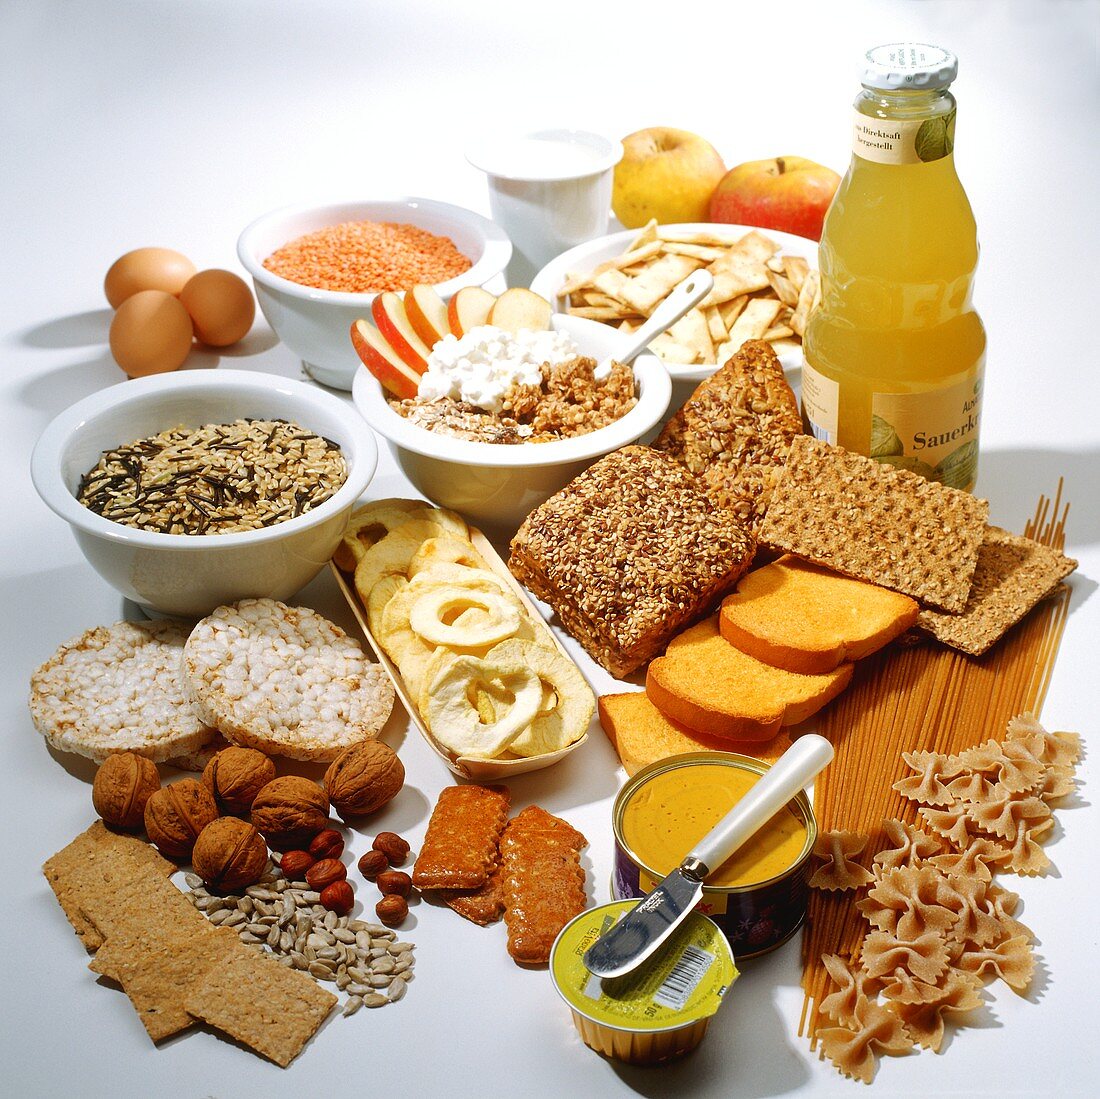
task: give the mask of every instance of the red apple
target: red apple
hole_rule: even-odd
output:
[[[446,305],[433,287],[426,285],[418,285],[406,292],[404,302],[406,313],[415,332],[429,349],[450,332]]]
[[[448,317],[450,329],[455,336],[460,337],[473,328],[488,323],[489,314],[496,300],[495,296],[480,287],[464,287],[457,291],[450,301],[448,308]]]
[[[385,292],[376,296],[371,305],[372,316],[379,331],[400,359],[419,375],[426,371],[430,349],[418,335],[409,321],[404,304],[399,295],[393,292]]]
[[[420,376],[400,359],[375,327],[362,318],[351,325],[351,339],[355,350],[366,367],[386,389],[401,399],[413,398],[417,395]]]
[[[830,169],[807,159],[788,156],[745,163],[731,169],[719,182],[710,200],[709,219],[713,222],[741,224],[787,232],[820,241],[825,214],[840,182],[840,176]]]
[[[529,290],[522,288],[513,288],[505,291],[494,303],[488,317],[488,323],[516,334],[522,329],[544,331],[549,329],[552,313],[552,306],[545,299]]]

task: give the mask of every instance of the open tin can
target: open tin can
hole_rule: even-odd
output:
[[[633,972],[614,979],[602,979],[587,969],[582,961],[586,950],[638,902],[616,901],[587,910],[570,921],[559,934],[551,950],[549,969],[556,991],[571,1009],[574,1025],[585,1044],[602,1055],[634,1065],[655,1065],[684,1055],[698,1046],[738,972],[726,939],[712,921],[692,911],[655,954]]]
[[[711,918],[723,931],[736,957],[742,960],[766,953],[785,943],[800,927],[806,916],[811,856],[817,833],[816,819],[805,792],[800,792],[781,812],[790,813],[806,834],[804,842],[790,850],[790,864],[743,884],[732,885],[706,884],[697,910]],[[693,838],[688,839],[682,852],[667,866],[651,865],[632,845],[624,824],[633,802],[655,778],[676,785],[679,796],[690,798],[694,770],[697,780],[709,773],[698,768],[729,767],[748,774],[730,777],[752,782],[767,772],[769,765],[753,757],[726,752],[699,752],[671,757],[643,768],[622,788],[614,804],[615,865],[612,880],[612,895],[617,899],[640,898],[652,891],[696,842],[723,814],[719,813]],[[712,872],[711,879],[721,875]]]

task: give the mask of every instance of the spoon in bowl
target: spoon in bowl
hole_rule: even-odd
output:
[[[656,338],[677,322],[703,299],[713,289],[714,279],[708,271],[702,269],[694,272],[673,288],[643,325],[626,337],[621,349],[602,361],[594,370],[595,380],[604,380],[610,372],[612,361],[628,365]]]

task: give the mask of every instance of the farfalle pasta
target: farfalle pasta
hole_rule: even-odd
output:
[[[894,783],[893,789],[911,800],[927,805],[949,805],[953,799],[943,779],[952,779],[958,772],[959,762],[940,753],[924,751],[902,753],[902,758],[914,773]]]
[[[1021,934],[1005,939],[993,946],[964,950],[956,963],[959,970],[981,976],[992,974],[1000,978],[1016,991],[1022,993],[1030,983],[1035,969],[1035,960],[1026,935]]]
[[[824,955],[822,960],[832,982],[836,989],[821,1001],[820,1009],[828,1018],[841,1025],[848,1025],[855,1021],[857,1003],[873,994],[873,986],[878,985],[861,969],[852,970],[848,964],[837,955]]]
[[[941,986],[924,986],[919,990],[917,998],[895,1001],[893,1010],[903,1022],[907,1032],[916,1043],[925,1048],[938,1052],[942,1043],[944,1032],[944,1016],[949,1014],[955,1015],[971,1011],[981,1006],[983,1002],[978,983],[973,977],[952,970]]]
[[[858,862],[856,857],[866,848],[867,837],[851,831],[833,831],[820,833],[814,843],[813,855],[824,860],[808,881],[811,888],[839,891],[856,889],[874,880],[874,875]]]
[[[932,867],[902,867],[884,873],[857,906],[875,928],[889,933],[902,940],[909,941],[918,940],[926,931],[949,932],[956,920],[956,911],[941,902],[954,894],[945,877]]]
[[[850,1024],[822,1029],[818,1033],[824,1053],[844,1075],[868,1083],[873,1079],[876,1053],[901,1054],[912,1049],[913,1044],[898,1016],[885,1007],[865,997],[860,997]]]
[[[918,827],[896,819],[883,820],[883,830],[894,847],[884,849],[874,856],[873,863],[878,874],[900,867],[919,866],[922,862],[935,856],[944,850],[941,842]]]
[[[892,978],[896,970],[903,970],[924,983],[934,984],[948,966],[948,952],[945,939],[940,933],[933,931],[926,932],[911,941],[904,941],[887,932],[873,931],[864,938],[861,956],[863,967],[870,977]]]

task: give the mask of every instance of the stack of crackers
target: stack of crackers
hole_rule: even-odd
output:
[[[232,930],[213,926],[168,879],[176,868],[141,839],[111,831],[98,821],[44,865],[43,870],[65,912],[88,951],[96,953],[89,968],[123,986],[151,1039],[156,1042],[201,1023],[208,1023],[284,1067],[298,1055],[335,1005],[337,999],[308,976],[249,949]]]

